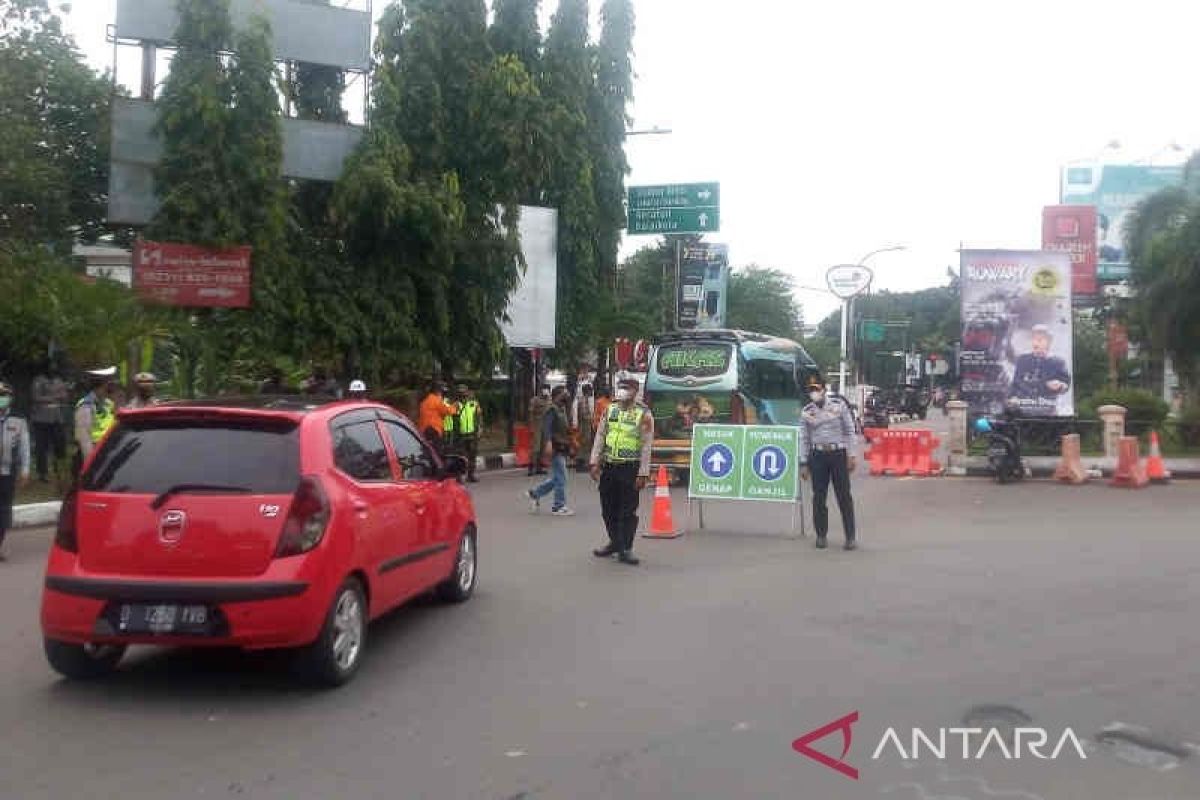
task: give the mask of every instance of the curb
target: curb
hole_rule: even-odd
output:
[[[51,525],[56,523],[61,505],[59,500],[39,503],[21,505],[13,507],[13,529]]]
[[[16,529],[48,526],[56,523],[61,505],[59,500],[46,502],[18,505],[14,506],[12,529]],[[487,471],[516,468],[517,464],[516,456],[513,452],[477,458],[475,468],[479,471]]]

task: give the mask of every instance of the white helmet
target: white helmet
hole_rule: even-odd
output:
[[[349,388],[349,392],[361,392],[365,393],[367,389],[365,382],[361,380],[357,379],[351,382]]]

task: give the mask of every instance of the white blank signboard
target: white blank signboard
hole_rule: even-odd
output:
[[[519,230],[526,268],[510,298],[507,311],[508,321],[501,321],[501,329],[508,346],[514,348],[553,348],[555,344],[555,333],[557,282],[557,210],[552,208],[521,206]]]

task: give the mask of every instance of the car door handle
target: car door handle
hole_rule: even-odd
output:
[[[423,504],[418,504],[415,508],[415,513],[419,516],[423,516],[426,510],[426,506]]]
[[[353,506],[354,510],[360,515],[364,516],[368,513],[369,509],[369,505],[362,501],[354,501]]]

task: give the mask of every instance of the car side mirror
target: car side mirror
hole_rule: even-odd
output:
[[[466,475],[468,471],[468,463],[465,457],[458,455],[450,455],[445,458],[442,474],[443,479],[459,479]]]

